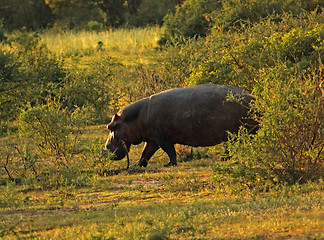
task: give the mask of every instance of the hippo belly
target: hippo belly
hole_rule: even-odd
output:
[[[227,140],[227,131],[232,132],[237,132],[248,112],[248,104],[252,99],[251,95],[246,95],[242,102],[227,100],[228,93],[233,95],[242,94],[242,90],[238,88],[229,86],[224,86],[206,85],[201,85],[190,89],[177,89],[160,94],[151,96],[149,104],[147,122],[148,138],[157,141],[166,141],[193,146],[213,146],[223,141]]]

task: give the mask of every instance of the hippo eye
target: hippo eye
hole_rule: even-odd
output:
[[[120,125],[121,124],[114,122],[110,122],[112,123],[108,124],[107,128],[111,131],[114,131],[118,129]]]

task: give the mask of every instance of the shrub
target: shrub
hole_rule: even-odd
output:
[[[190,38],[196,36],[206,36],[209,31],[211,23],[210,20],[209,15],[213,10],[217,9],[221,6],[220,1],[210,0],[187,0],[181,5],[176,7],[176,10],[174,14],[172,13],[167,14],[164,19],[164,23],[165,31],[163,36],[159,42],[160,44],[164,44],[168,41],[174,38],[181,40],[183,36],[185,38]]]
[[[0,51],[0,80],[1,84],[0,89],[0,109],[1,123],[0,121],[1,126],[5,126],[5,123],[2,123],[2,120],[6,120],[10,119],[10,116],[17,114],[17,109],[20,104],[17,102],[18,98],[23,90],[21,87],[24,83],[19,77],[19,73],[18,69],[20,65],[14,55],[8,52]],[[3,130],[3,133],[8,132],[5,130]]]
[[[107,121],[107,114],[110,108],[113,108],[114,101],[118,97],[117,90],[113,86],[113,77],[120,68],[120,64],[114,59],[108,56],[103,56],[101,55],[93,59],[91,63],[83,63],[82,68],[74,67],[69,69],[70,74],[60,88],[56,88],[53,92],[56,97],[61,99],[62,105],[72,111],[76,108],[80,108],[84,107],[89,109],[92,114],[88,116],[92,123]]]
[[[199,36],[206,37],[211,30],[217,29],[225,32],[240,31],[242,26],[246,24],[251,25],[271,15],[275,16],[275,21],[278,22],[282,20],[282,15],[289,13],[295,16],[297,16],[302,13],[314,11],[317,12],[321,12],[321,9],[324,5],[320,0],[309,1],[305,0],[292,1],[290,0],[268,0],[264,1],[258,0],[249,0],[247,1],[235,0],[213,1],[207,0],[188,0],[176,8],[176,12],[173,14],[167,14],[164,19],[165,32],[160,41],[160,45],[171,39],[176,38],[176,40],[181,42],[183,37],[188,38]]]
[[[87,115],[85,109],[77,109],[71,113],[66,110],[61,108],[60,104],[56,102],[50,102],[45,105],[34,106],[29,105],[27,109],[21,112],[19,119],[19,128],[21,136],[30,138],[39,151],[39,154],[49,157],[54,157],[54,160],[64,165],[68,165],[72,155],[78,151],[77,146],[78,133],[81,132],[77,129],[86,123]],[[71,135],[72,131],[75,133],[73,137]]]
[[[101,23],[96,22],[98,21],[89,21],[87,24],[86,29],[89,31],[99,31],[103,29],[103,24]]]
[[[318,87],[322,77],[324,26],[323,13],[315,11],[311,13],[304,13],[297,16],[290,14],[282,14],[279,22],[276,14],[254,24],[242,24],[233,31],[228,32],[221,28],[214,28],[210,34],[190,44],[174,45],[182,49],[176,53],[174,59],[180,59],[188,54],[190,48],[199,45],[198,51],[204,52],[196,58],[192,68],[186,68],[189,76],[186,80],[188,84],[194,85],[203,83],[230,84],[240,86],[251,91],[257,99],[252,111],[259,114],[256,119],[260,121],[261,128],[256,135],[250,136],[242,129],[238,135],[232,135],[229,145],[230,151],[234,157],[232,161],[217,164],[214,168],[215,174],[219,181],[230,180],[230,182],[237,182],[246,187],[264,186],[268,184],[306,182],[323,176],[323,122],[323,101],[318,92]]]
[[[3,27],[3,19],[0,18],[0,44],[3,40],[4,42],[7,38],[5,35]]]
[[[0,15],[4,18],[4,27],[10,31],[15,30],[27,29],[28,30],[34,30],[44,28],[48,26],[53,20],[53,15],[50,7],[46,4],[44,0],[32,0],[28,1],[12,0],[2,0],[0,11]]]
[[[156,0],[142,0],[139,6],[140,7],[137,7],[136,11],[129,11],[128,15],[127,13],[126,15],[126,19],[127,25],[137,27],[151,25],[162,25],[163,19],[166,14],[170,12],[173,12],[175,7],[175,1],[173,0],[166,0],[162,1]]]
[[[65,76],[65,72],[60,61],[52,54],[49,51],[46,45],[42,43],[38,35],[36,34],[20,33],[22,34],[15,35],[8,39],[8,43],[9,43],[13,52],[18,59],[21,64],[19,70],[22,76],[27,80],[24,81],[29,81],[28,85],[33,85],[32,88],[37,88],[38,91],[40,87],[45,88],[49,87],[48,84],[54,83],[59,83],[63,80]],[[46,91],[44,88],[40,90]]]
[[[62,66],[61,62],[56,59],[48,50],[45,45],[41,43],[38,36],[26,33],[21,33],[10,37],[7,41],[10,47],[10,51],[0,51],[0,79],[1,83],[0,92],[0,116],[7,120],[15,118],[19,114],[20,108],[25,106],[27,102],[31,102],[32,104],[41,103],[45,103],[53,88],[55,88],[60,85],[65,77],[65,71]]]
[[[313,11],[320,7],[324,7],[324,4],[318,0],[313,1],[301,0],[294,1],[288,0],[248,0],[244,1],[238,0],[226,0],[222,2],[221,11],[215,11],[211,14],[211,18],[213,21],[215,26],[222,26],[226,30],[240,29],[241,24],[247,23],[252,24],[266,18],[271,15],[276,15],[276,21],[281,21],[281,15],[288,13],[293,14],[291,15],[296,16],[306,11]]]
[[[21,176],[27,184],[31,185],[31,187],[52,188],[56,189],[68,186],[80,187],[86,185],[89,179],[85,161],[87,158],[80,158],[76,159],[75,156],[84,152],[86,153],[86,148],[84,142],[81,138],[81,130],[89,118],[88,110],[84,108],[77,108],[71,113],[67,108],[63,108],[59,102],[49,101],[46,105],[39,105],[33,106],[29,105],[26,110],[22,111],[18,119],[20,135],[23,141],[28,140],[30,149],[31,147],[35,155],[31,160],[37,161],[37,169],[33,171],[33,174],[29,174],[25,176]],[[34,181],[30,176],[34,176]]]
[[[264,186],[268,184],[286,183],[290,184],[301,183],[324,177],[324,165],[322,159],[324,159],[324,103],[322,94],[320,94],[318,88],[319,84],[322,80],[322,72],[314,70],[309,74],[303,75],[295,74],[284,65],[266,70],[260,75],[259,83],[254,92],[258,96],[254,106],[254,111],[258,113],[261,126],[256,135],[252,136],[242,129],[238,135],[233,134],[230,139],[229,148],[230,154],[236,156],[234,160],[224,164],[218,164],[214,169],[216,175],[221,173],[228,177],[233,181],[236,181],[243,185],[250,187],[254,187],[260,185]]]
[[[224,33],[220,31],[215,31],[208,37],[211,41],[206,45],[212,49],[196,68],[193,69],[191,74],[187,81],[193,85],[209,82],[220,84],[234,84],[239,85],[251,90],[256,83],[254,79],[262,69],[276,66],[278,63],[285,62],[291,67],[296,66],[301,69],[308,69],[320,59],[323,55],[324,24],[323,13],[317,17],[306,19],[305,15],[300,16],[300,24],[292,20],[292,15],[285,15],[284,21],[278,25],[273,21],[273,17],[252,26],[252,27],[243,27],[241,33]],[[307,21],[309,26],[303,26]]]
[[[99,140],[95,140],[97,141],[88,148],[89,152],[88,163],[89,167],[89,171],[97,174],[101,176],[108,174],[111,169],[111,159],[113,155],[108,151],[104,150],[102,145]]]

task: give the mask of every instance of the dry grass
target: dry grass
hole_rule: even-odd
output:
[[[104,50],[110,52],[129,53],[145,51],[152,48],[157,47],[157,42],[159,39],[162,32],[162,28],[155,26],[157,27],[152,27],[133,29],[122,29],[110,30],[99,32],[91,31],[93,32],[85,31],[73,31],[55,32],[47,31],[41,34],[41,38],[51,51],[55,53],[59,56],[66,56],[89,55],[98,50]]]

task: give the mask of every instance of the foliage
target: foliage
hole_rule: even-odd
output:
[[[105,150],[104,149],[102,145],[98,139],[96,142],[89,147],[89,154],[88,164],[90,169],[95,173],[101,176],[108,175],[111,168],[112,162],[109,160],[113,157],[112,156],[110,152]]]
[[[49,6],[52,11],[54,15],[54,19],[53,28],[56,29],[65,29],[63,30],[73,29],[88,28],[88,22],[95,21],[99,23],[103,23],[103,17],[100,13],[99,9],[93,5],[92,1],[76,0],[46,0],[47,5]]]
[[[86,185],[89,181],[88,172],[95,172],[94,167],[99,168],[99,166],[92,166],[92,168],[87,167],[92,158],[91,156],[92,151],[87,151],[85,140],[82,140],[82,129],[88,121],[89,115],[87,109],[83,108],[76,108],[72,113],[66,108],[63,109],[60,102],[49,101],[46,105],[32,106],[29,105],[27,109],[21,112],[18,123],[21,138],[30,140],[29,144],[37,155],[29,157],[23,156],[24,162],[29,159],[33,159],[32,166],[34,171],[30,174],[24,176],[20,173],[20,177],[24,179],[32,187],[36,186],[47,189],[52,188],[56,189],[69,186],[78,187]],[[99,160],[103,162],[107,162],[109,156],[103,155]],[[75,155],[83,153],[86,158],[76,159]],[[91,158],[87,160],[87,155]],[[103,166],[99,169],[105,169]],[[25,167],[25,171],[29,170]],[[20,147],[15,147],[19,150]],[[35,180],[31,177],[34,176]],[[91,144],[89,141],[87,144]]]
[[[278,22],[281,21],[281,15],[289,13],[295,16],[305,12],[317,11],[322,12],[318,8],[324,6],[320,0],[309,1],[303,0],[294,1],[288,0],[264,0],[250,0],[246,1],[236,0],[212,1],[206,0],[187,0],[181,5],[177,7],[175,13],[166,14],[164,21],[165,31],[160,41],[161,45],[175,37],[180,43],[183,37],[190,38],[197,36],[205,37],[213,29],[217,29],[226,32],[240,30],[241,26],[245,24],[251,25],[271,15],[276,16],[274,21]]]
[[[2,69],[0,74],[1,88],[0,90],[1,94],[0,98],[1,114],[5,120],[15,118],[19,112],[21,107],[25,106],[28,101],[33,104],[40,103],[45,103],[48,96],[53,88],[55,88],[62,83],[65,76],[65,72],[60,62],[50,53],[45,45],[41,43],[39,37],[36,35],[26,33],[22,33],[7,39],[7,41],[10,47],[10,51],[1,51],[0,56],[0,68]]]
[[[124,1],[116,0],[98,0],[97,3],[100,9],[105,13],[106,23],[108,26],[117,27],[122,26],[125,22],[125,13],[126,9],[124,6]]]
[[[2,108],[4,104],[8,101],[8,96],[13,95],[17,88],[21,83],[17,78],[19,64],[15,57],[10,53],[4,51],[0,51],[0,76],[1,86],[0,91],[1,95],[0,100],[0,105]]]
[[[188,80],[192,85],[210,82],[221,84],[236,84],[251,89],[256,85],[254,78],[259,74],[259,70],[277,65],[278,63],[287,61],[289,67],[296,67],[302,69],[308,69],[320,59],[323,55],[323,51],[322,42],[324,37],[323,24],[323,14],[312,16],[308,20],[304,14],[300,16],[300,23],[296,23],[291,15],[285,15],[284,20],[279,24],[275,24],[272,17],[250,27],[241,28],[242,33],[233,33],[225,34],[219,31],[215,31],[208,37],[211,41],[206,44],[206,48],[213,48],[207,54],[205,58],[197,67],[192,70],[192,73]],[[303,18],[306,24],[307,21],[309,26],[297,26],[303,23]]]
[[[162,24],[162,20],[166,13],[174,10],[176,4],[180,4],[183,0],[165,0],[161,1],[153,0],[82,0],[32,0],[28,1],[16,0],[3,0],[0,9],[0,15],[4,20],[4,25],[5,29],[10,31],[26,29],[27,30],[37,30],[49,27],[56,29],[89,29],[89,23],[97,22],[101,26],[111,27],[130,26],[142,26],[158,24]]]
[[[222,179],[221,175],[230,177],[230,180],[238,183],[245,187],[253,188],[257,186],[262,188],[272,184],[285,183],[291,184],[300,183],[304,183],[308,181],[323,177],[324,167],[322,159],[324,159],[324,141],[323,134],[324,124],[323,97],[318,91],[318,86],[321,80],[320,75],[316,71],[309,75],[301,75],[287,74],[288,70],[283,65],[281,68],[269,69],[264,72],[260,77],[262,83],[258,85],[254,92],[258,97],[255,103],[254,111],[258,113],[261,127],[255,136],[251,136],[242,128],[238,135],[232,134],[230,138],[229,150],[234,159],[226,163],[218,163],[214,169],[216,175]]]
[[[182,37],[187,38],[198,36],[205,36],[209,31],[211,26],[211,22],[209,16],[212,11],[220,7],[220,1],[210,0],[187,0],[181,5],[176,7],[175,13],[170,13],[165,16],[164,21],[165,32],[159,43],[164,44],[168,41],[174,38],[181,41]]]
[[[71,131],[80,132],[78,128],[85,124],[87,117],[86,110],[77,108],[74,112],[71,113],[61,107],[59,103],[55,102],[49,102],[45,105],[37,106],[29,106],[26,110],[22,111],[19,117],[19,128],[21,136],[24,136],[31,139],[38,150],[40,154],[45,154],[46,156],[53,157],[58,161],[62,161],[63,165],[68,165],[72,154],[79,151],[77,148],[78,138],[77,133],[72,139],[70,136]]]
[[[137,27],[151,25],[162,25],[163,23],[163,19],[166,14],[170,12],[173,12],[175,7],[175,1],[173,0],[165,0],[161,1],[157,0],[141,0],[139,5],[136,10],[136,12],[131,12],[130,10],[128,14],[126,14],[126,18],[127,26],[133,26]]]
[[[24,29],[29,30],[34,30],[38,29],[45,28],[51,24],[53,19],[53,15],[51,10],[44,0],[32,0],[28,1],[14,0],[2,0],[0,8],[0,15],[3,19],[4,27],[9,30],[16,30],[16,29],[20,30]]]
[[[85,209],[105,207],[111,217],[106,224],[121,229],[126,225],[130,228],[122,231],[130,239],[152,238],[205,237],[221,230],[225,220],[232,216],[228,229],[236,229],[237,219],[251,220],[245,204],[240,212],[237,204],[212,205],[211,209],[221,208],[222,217],[215,220],[215,215],[206,212],[199,215],[195,205],[189,212],[174,212],[171,217],[169,208],[164,214],[176,223],[166,225],[150,215],[138,215],[139,224],[135,227],[129,222],[138,222],[131,218],[139,210],[134,207],[127,217],[119,218],[116,209],[141,199],[149,208],[162,199],[190,203],[198,200],[232,197],[232,201],[274,195],[281,196],[280,201],[285,201],[299,191],[307,194],[312,191],[307,186],[316,185],[319,189],[323,170],[323,104],[320,85],[322,78],[324,25],[324,15],[318,1],[282,1],[253,1],[198,1],[188,0],[178,7],[174,15],[168,15],[175,27],[185,27],[179,37],[176,29],[170,28],[174,33],[163,47],[154,49],[162,30],[158,26],[135,29],[119,29],[103,30],[104,22],[100,17],[91,19],[84,18],[84,23],[89,27],[87,31],[59,30],[44,31],[39,34],[21,33],[6,33],[7,40],[1,44],[0,62],[1,96],[1,131],[9,133],[17,119],[20,126],[21,138],[16,139],[14,134],[0,139],[4,146],[0,151],[1,184],[0,204],[7,210],[12,202],[15,208],[22,208],[31,201],[36,205],[48,204],[48,208],[69,209],[75,216]],[[107,134],[103,124],[107,124],[109,116],[128,103],[172,87],[194,85],[207,82],[237,85],[250,91],[256,98],[251,112],[260,123],[260,128],[256,135],[250,136],[242,128],[238,134],[230,136],[228,147],[233,159],[218,163],[219,154],[210,159],[199,153],[189,160],[184,158],[177,171],[162,170],[152,158],[152,169],[143,170],[135,167],[127,172],[121,171],[120,162],[111,162],[109,152],[103,151],[103,141]],[[102,229],[107,225],[94,226],[95,230],[84,233],[84,237],[119,237],[118,231],[103,234]],[[126,21],[145,21],[138,14],[142,14],[149,2],[143,0],[141,5],[126,16]],[[85,121],[97,124],[101,131],[95,132],[94,127],[80,128]],[[310,208],[321,200],[318,193],[311,196],[315,199],[307,208],[315,212],[318,208]],[[255,215],[263,217],[271,207],[263,205]],[[207,216],[216,223],[219,227],[205,225]],[[198,37],[191,26],[200,26],[203,31]],[[237,237],[256,237],[256,230]],[[84,9],[83,0],[73,0],[70,4],[80,4],[80,9]],[[25,202],[24,194],[39,191]],[[320,228],[318,222],[308,228],[310,232]],[[51,190],[50,196],[38,196],[47,189]],[[140,149],[136,148],[131,153],[137,159]],[[153,180],[159,182],[157,187],[150,189]],[[1,236],[10,232],[7,228],[0,231]],[[265,238],[274,236],[259,230]],[[9,192],[13,189],[24,189],[16,192],[19,196]],[[64,8],[65,1],[54,1]],[[278,231],[271,226],[264,231]],[[287,206],[281,208],[272,211],[277,213]],[[216,236],[229,237],[228,233]],[[304,204],[300,213],[305,213]],[[43,229],[53,229],[47,225]],[[191,37],[183,36],[189,32]],[[98,211],[92,215],[97,218]],[[93,200],[99,195],[98,202]],[[296,216],[296,223],[301,222]]]
[[[5,33],[4,32],[3,23],[3,19],[0,18],[0,43],[6,40],[7,39]]]
[[[123,86],[123,93],[118,96],[127,102],[127,103],[131,103],[138,100],[168,89],[177,87],[182,86],[183,82],[182,83],[181,73],[177,72],[175,69],[169,68],[152,69],[152,66],[145,66],[141,66],[133,67],[131,69],[133,77],[130,77],[130,69],[126,68],[125,72],[118,75],[120,85]]]
[[[247,23],[248,24],[252,24],[259,21],[271,15],[276,15],[276,21],[281,21],[281,14],[289,13],[296,16],[306,11],[309,12],[316,10],[319,7],[324,7],[323,2],[316,0],[315,1],[301,0],[294,1],[288,0],[250,0],[246,1],[236,0],[226,0],[222,2],[222,7],[220,11],[215,11],[211,14],[211,18],[213,21],[216,27],[222,26],[223,29],[228,30],[232,29],[236,27],[240,28],[241,24]]]
[[[87,24],[86,29],[90,31],[99,31],[103,29],[103,24],[99,23],[96,21],[89,21]]]
[[[76,69],[74,68],[69,69],[70,73],[66,80],[64,85],[60,88],[55,89],[54,94],[60,97],[60,100],[64,107],[66,107],[73,112],[75,108],[88,108],[92,110],[88,120],[93,123],[107,121],[107,114],[113,102],[115,90],[110,84],[112,81],[112,77],[120,66],[115,60],[108,56],[103,56],[86,65],[84,64],[83,68]]]

